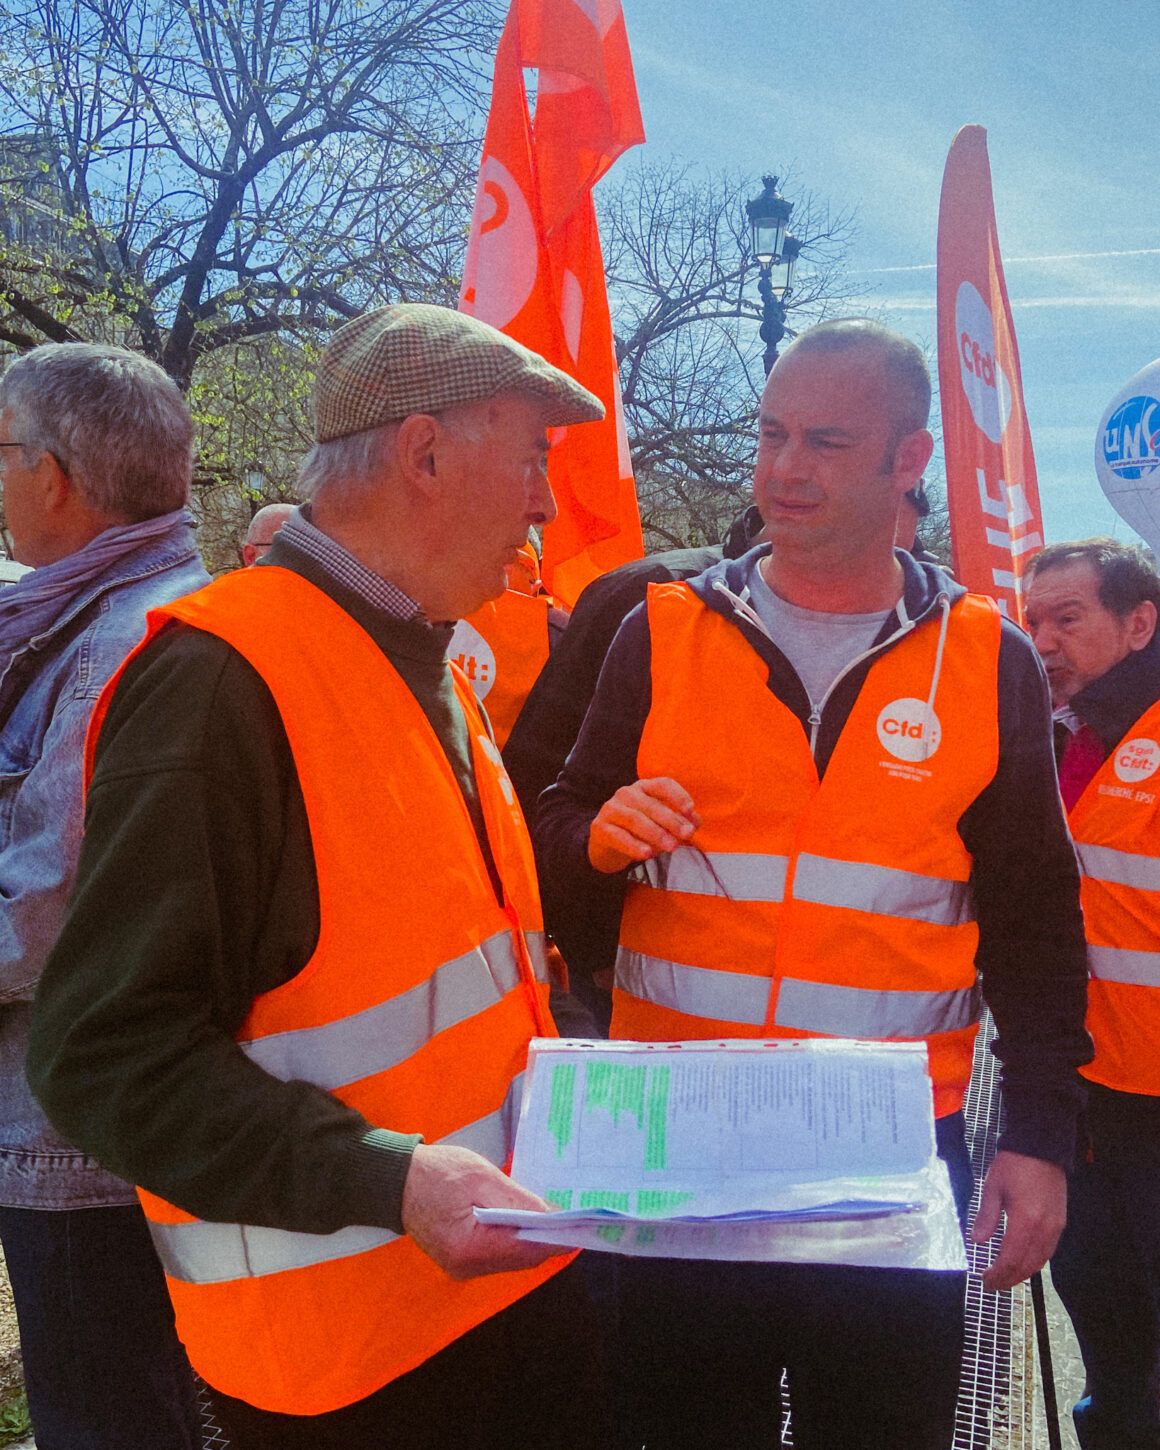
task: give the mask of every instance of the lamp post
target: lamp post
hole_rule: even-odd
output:
[[[752,235],[752,252],[760,266],[759,291],[763,305],[760,335],[766,346],[763,358],[764,373],[768,375],[777,357],[777,347],[785,334],[786,300],[791,290],[795,265],[802,244],[787,233],[787,226],[794,206],[777,192],[777,176],[763,176],[763,192],[745,204]]]

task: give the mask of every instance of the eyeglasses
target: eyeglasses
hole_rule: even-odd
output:
[[[59,458],[49,450],[37,444],[32,444],[22,441],[0,441],[0,449],[15,448],[31,449],[37,452],[38,458],[47,455],[54,459],[64,474],[68,476],[67,471]]]
[[[22,448],[25,446],[22,442],[14,441],[5,441],[0,443],[0,449],[13,448]],[[2,466],[0,466],[0,475],[4,471]]]

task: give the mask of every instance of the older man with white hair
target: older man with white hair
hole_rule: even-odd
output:
[[[81,845],[83,811],[82,766],[88,718],[104,685],[145,631],[146,612],[206,582],[185,504],[192,476],[192,422],[179,390],[158,366],[121,348],[76,344],[40,346],[11,363],[0,382],[0,479],[15,558],[33,569],[0,594],[0,1232],[19,1319],[28,1399],[40,1450],[188,1450],[199,1441],[192,1375],[176,1335],[160,1269],[132,1185],[108,1172],[50,1127],[25,1083],[25,1058],[36,983],[62,923]],[[100,904],[115,929],[120,905],[114,895]]]
[[[576,1272],[560,1254],[474,1220],[473,1205],[548,1208],[504,1174],[529,1039],[551,1033],[544,943],[530,847],[514,795],[469,685],[445,660],[453,621],[498,594],[528,530],[555,516],[546,474],[549,428],[600,418],[600,401],[543,360],[483,323],[437,307],[399,304],[359,318],[338,332],[322,356],[315,397],[316,441],[298,485],[310,503],[284,525],[265,560],[154,616],[152,636],[99,706],[85,848],[71,914],[41,990],[31,1074],[51,1117],[99,1158],[139,1183],[192,1363],[215,1389],[237,1446],[252,1447],[600,1447],[606,1444],[594,1380],[595,1344]]]

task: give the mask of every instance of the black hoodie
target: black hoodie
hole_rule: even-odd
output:
[[[1084,1026],[1087,975],[1077,866],[1058,793],[1052,751],[1051,718],[1045,674],[1030,641],[1016,625],[1003,621],[999,657],[999,762],[995,777],[959,820],[959,832],[973,860],[971,884],[979,930],[977,964],[998,1031],[993,1049],[1002,1062],[1006,1123],[999,1146],[1068,1167],[1073,1157],[1075,1118],[1084,1096],[1076,1068],[1092,1056]],[[548,929],[557,910],[586,921],[589,940],[585,961],[613,964],[625,875],[601,876],[587,861],[589,824],[606,799],[637,778],[636,752],[651,703],[651,645],[646,608],[630,613],[612,645],[579,739],[558,781],[540,799],[535,834]],[[768,688],[796,715],[813,747],[819,773],[823,773],[874,658],[917,624],[941,614],[941,597],[952,603],[966,592],[942,570],[897,551],[905,573],[903,596],[872,648],[835,681],[815,721],[806,691],[788,660],[771,641],[733,608],[764,545],[737,560],[723,560],[688,583],[708,607],[730,619],[769,667]]]

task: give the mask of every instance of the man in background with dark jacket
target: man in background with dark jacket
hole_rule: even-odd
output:
[[[562,632],[538,677],[503,748],[503,758],[529,824],[534,824],[540,794],[554,783],[578,737],[610,645],[626,616],[645,599],[650,584],[691,578],[722,558],[740,558],[757,540],[763,527],[759,511],[751,505],[734,521],[722,545],[662,551],[624,564],[593,580],[581,593],[566,630]],[[591,917],[582,901],[566,887],[558,892],[550,879],[541,882],[545,923],[569,967],[571,989],[592,1012],[605,1032],[610,1016],[611,967],[616,945],[616,923],[603,916]]]

